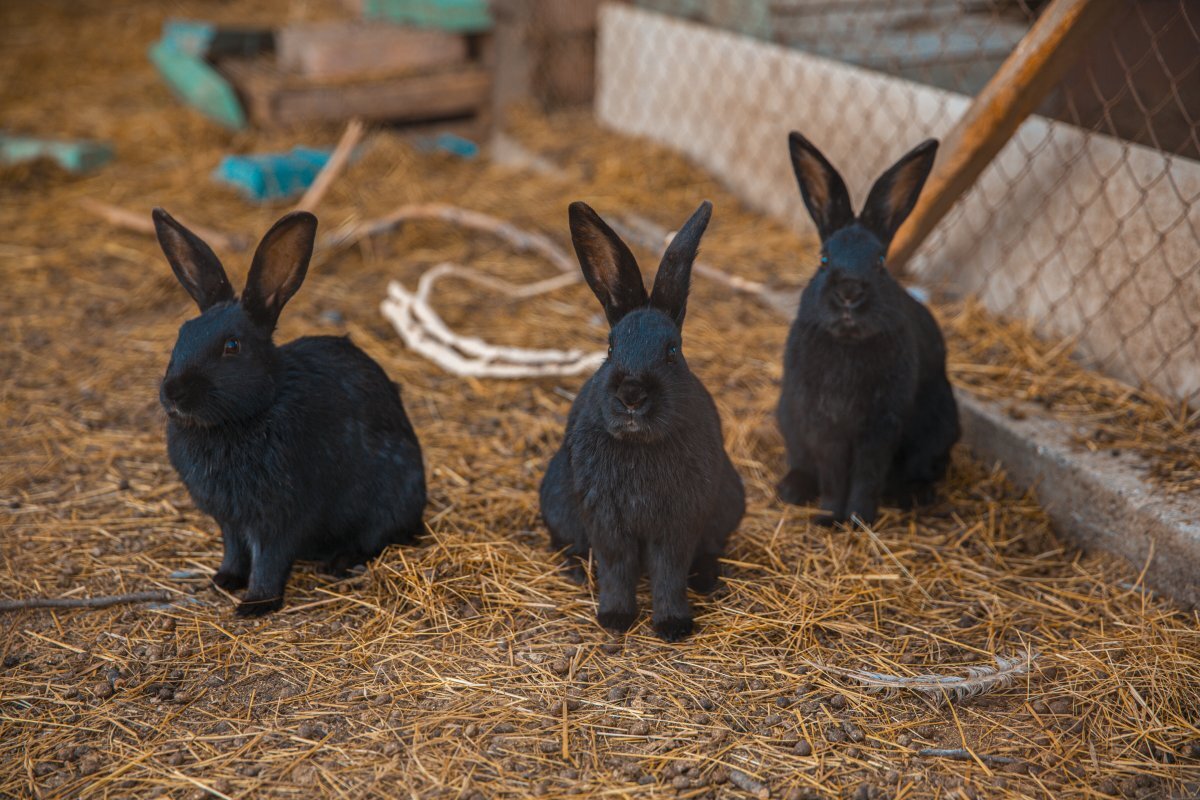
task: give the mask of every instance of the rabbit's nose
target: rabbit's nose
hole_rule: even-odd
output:
[[[183,383],[178,377],[172,377],[164,381],[162,385],[162,391],[164,396],[173,402],[177,402],[183,397],[185,390]]]
[[[631,410],[635,410],[644,404],[647,397],[647,391],[639,384],[631,382],[625,382],[620,387],[617,392],[618,397],[625,407]]]
[[[185,374],[169,377],[163,383],[162,388],[163,396],[174,404],[188,404],[200,401],[212,386],[206,378],[192,374]]]
[[[857,284],[849,284],[840,286],[837,293],[842,305],[847,308],[851,309],[857,306],[862,302],[864,295],[864,290],[862,286]]]

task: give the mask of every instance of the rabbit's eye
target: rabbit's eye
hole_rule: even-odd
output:
[[[223,355],[237,355],[240,351],[240,342],[237,338],[231,337],[225,341],[223,348]]]
[[[610,358],[613,354],[613,347],[611,343],[608,345],[607,354]]]
[[[666,359],[668,363],[674,363],[678,352],[678,347],[675,345],[670,345],[667,350]]]
[[[828,265],[829,260],[827,255],[822,255],[820,259],[820,264],[822,268]]]

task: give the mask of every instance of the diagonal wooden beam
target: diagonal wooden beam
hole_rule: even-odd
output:
[[[913,254],[959,198],[971,187],[982,172],[1079,56],[1084,46],[1114,19],[1118,11],[1128,8],[1133,0],[1054,0],[975,99],[953,130],[943,140],[935,165],[916,207],[893,241],[889,253],[889,265],[895,275],[902,275]]]

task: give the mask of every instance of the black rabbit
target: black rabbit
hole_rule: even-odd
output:
[[[168,415],[167,438],[169,457],[199,508],[214,517],[222,529],[225,556],[213,582],[229,591],[249,586],[236,614],[257,617],[280,608],[291,568],[296,559],[321,560],[336,575],[375,556],[391,543],[410,543],[422,532],[426,492],[421,450],[398,391],[380,366],[344,337],[304,337],[277,348],[271,339],[280,311],[302,284],[312,252],[318,220],[303,211],[284,216],[266,233],[254,256],[245,289],[239,302],[213,250],[164,211],[156,208],[152,214],[159,241],[178,280],[198,304],[202,315],[183,323],[160,389],[160,400]]]
[[[687,365],[682,352],[681,335],[693,262],[712,211],[706,200],[679,231],[664,254],[651,294],[647,296],[638,266],[630,250],[590,207],[578,201],[569,207],[570,230],[584,276],[604,308],[611,327],[608,359],[584,385],[570,410],[563,445],[550,462],[540,490],[541,509],[554,547],[578,562],[594,551],[599,589],[597,618],[602,627],[627,631],[637,616],[636,587],[643,568],[650,574],[655,633],[672,642],[691,634],[694,621],[685,590],[710,592],[719,584],[719,560],[729,535],[736,529],[745,511],[744,487],[724,449],[720,419],[713,399]]]
[[[825,514],[816,520],[827,526],[856,516],[866,523],[874,522],[881,499],[903,507],[933,501],[936,482],[944,476],[959,429],[956,403],[945,370],[946,353],[942,333],[930,312],[890,276],[884,259],[894,234],[912,210],[934,162],[938,142],[929,139],[910,151],[876,181],[857,219],[843,179],[818,150],[797,132],[789,136],[791,157],[803,199],[817,227],[822,244],[820,266],[802,294],[799,312],[787,339],[778,421],[786,444],[788,472],[777,488],[784,501],[801,505],[817,498]]]

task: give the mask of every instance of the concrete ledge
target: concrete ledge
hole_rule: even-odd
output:
[[[1072,436],[1089,435],[1091,429],[1050,417],[1033,404],[1018,404],[1019,414],[1010,413],[1011,404],[1003,405],[957,390],[964,444],[979,461],[1001,464],[1015,485],[1033,489],[1058,530],[1085,549],[1106,551],[1124,557],[1138,571],[1146,567],[1146,584],[1190,607],[1200,607],[1200,497],[1164,493],[1151,483],[1140,460],[1129,453],[1092,452],[1071,442]]]

